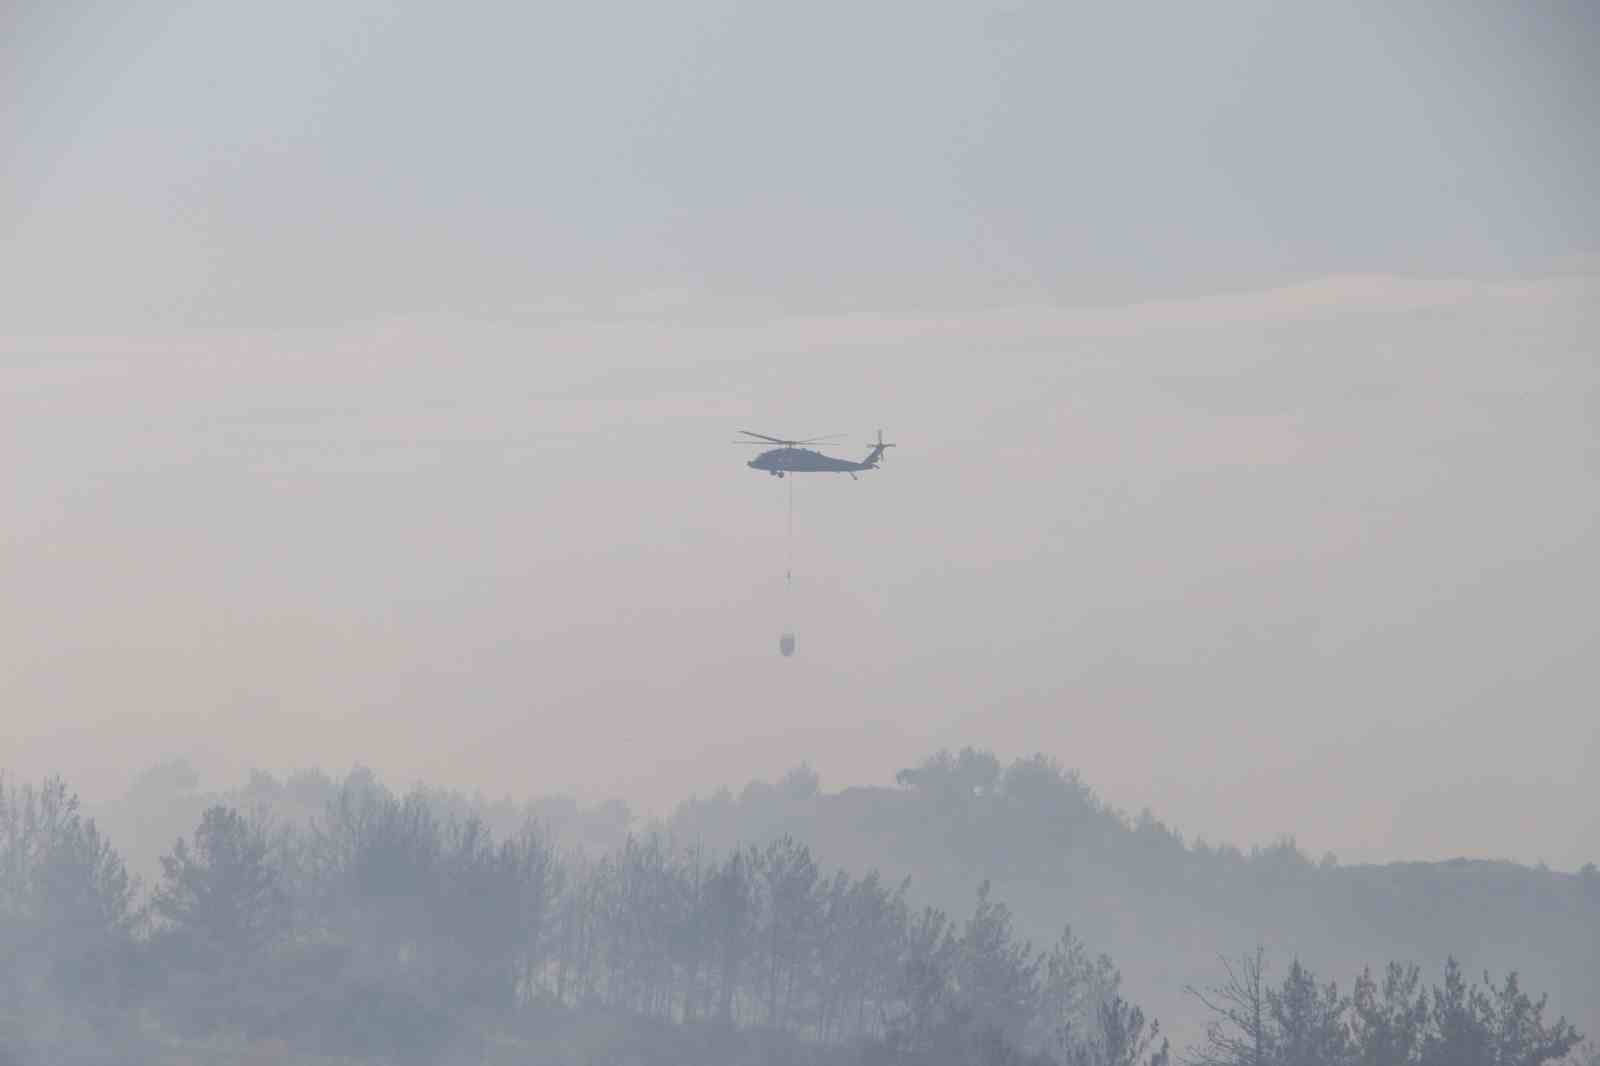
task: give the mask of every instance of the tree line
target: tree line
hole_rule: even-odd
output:
[[[909,882],[822,868],[806,845],[789,837],[712,854],[659,833],[629,838],[602,854],[564,849],[534,821],[497,835],[480,819],[419,792],[397,796],[369,777],[352,776],[307,823],[276,823],[267,813],[214,804],[162,857],[160,876],[146,893],[62,781],[0,786],[0,996],[14,1005],[51,997],[77,1011],[140,1010],[185,1035],[230,1031],[332,1053],[430,1062],[486,1026],[587,1011],[689,1027],[781,1032],[819,1061],[1163,1066],[1177,1060],[1154,1020],[1123,996],[1117,967],[1066,928],[1043,950],[1018,936],[1010,909],[983,885],[963,917],[912,903]],[[1294,965],[1282,987],[1267,988],[1259,954],[1202,997],[1219,1012],[1206,1043],[1184,1054],[1196,1064],[1271,1066],[1530,1066],[1566,1056],[1578,1037],[1564,1021],[1550,1026],[1514,981],[1485,992],[1449,970],[1442,991],[1420,992],[1415,971],[1391,970],[1380,987],[1364,976],[1347,999]]]
[[[1296,959],[1280,984],[1267,980],[1264,951],[1252,954],[1221,962],[1225,980],[1211,988],[1190,990],[1212,1016],[1203,1041],[1183,1056],[1189,1066],[1529,1066],[1562,1060],[1579,1047],[1581,1036],[1565,1019],[1546,1023],[1544,996],[1536,1000],[1522,989],[1515,972],[1496,984],[1485,974],[1481,983],[1469,983],[1453,958],[1446,963],[1440,984],[1427,986],[1418,967],[1391,961],[1380,978],[1365,970],[1345,996],[1334,982],[1322,983]],[[1587,1047],[1582,1053],[1586,1063],[1600,1063],[1600,1057]]]

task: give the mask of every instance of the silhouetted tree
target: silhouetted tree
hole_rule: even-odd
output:
[[[898,1006],[889,1026],[891,1044],[912,1053],[924,1051],[933,1045],[933,1035],[951,1007],[959,946],[947,917],[935,908],[925,908],[907,927],[895,996]]]
[[[162,857],[163,879],[151,901],[156,914],[164,920],[188,962],[203,966],[242,960],[263,949],[284,931],[287,901],[268,858],[270,845],[264,829],[232,809],[219,805],[208,807],[193,835],[193,846],[179,837],[171,854]]]
[[[902,770],[895,776],[898,783],[912,788],[943,806],[957,808],[966,805],[973,797],[992,793],[1001,775],[1001,764],[992,753],[967,747],[954,756],[946,749],[927,759],[916,768]]]
[[[459,1003],[502,1010],[515,1004],[521,976],[529,965],[530,953],[537,953],[535,930],[530,950],[530,932],[524,922],[540,919],[537,895],[543,888],[526,882],[530,864],[536,867],[541,860],[524,854],[524,847],[539,848],[537,840],[528,836],[496,845],[483,821],[472,816],[447,828],[430,910],[432,929],[430,949],[435,980]]]
[[[94,820],[82,817],[79,801],[60,778],[50,778],[40,787],[11,787],[0,778],[0,990],[8,983],[14,996],[29,978],[47,979],[57,991],[103,999],[115,998],[124,992],[131,969],[132,938],[139,918],[132,904],[136,887],[118,853],[101,834]]]
[[[958,950],[955,976],[961,1004],[983,1025],[991,1025],[998,1029],[1009,1043],[1020,1045],[1038,1009],[1038,977],[1043,961],[1028,943],[1017,939],[1009,906],[990,899],[990,884],[986,881],[980,886],[975,912],[965,925]]]
[[[757,922],[755,886],[751,870],[754,857],[736,850],[726,860],[712,882],[710,896],[709,929],[718,959],[718,1017],[730,1025],[733,1021],[736,995],[745,961],[750,952]]]
[[[1498,988],[1490,984],[1486,974],[1483,986],[1468,986],[1455,959],[1447,960],[1443,986],[1434,988],[1429,1032],[1423,1043],[1420,1066],[1535,1066],[1564,1058],[1582,1038],[1564,1018],[1549,1026],[1543,1020],[1546,998],[1535,1001],[1522,991],[1516,974],[1512,972]]]
[[[515,886],[512,949],[518,965],[518,990],[524,1001],[536,998],[536,989],[549,953],[553,934],[555,906],[564,885],[564,870],[555,849],[542,831],[531,823],[526,824],[518,836],[506,846]]]
[[[1388,965],[1380,988],[1368,969],[1355,982],[1351,1005],[1350,1031],[1352,1046],[1352,1061],[1358,1066],[1414,1066],[1419,1061],[1429,1021],[1429,1003],[1426,990],[1421,987],[1419,967],[1392,962]]]
[[[1048,1049],[1055,1058],[1064,1061],[1069,1048],[1091,1030],[1098,1020],[1100,1006],[1119,993],[1120,977],[1108,956],[1091,957],[1085,945],[1073,933],[1070,927],[1065,929],[1045,959],[1039,995],[1039,1007],[1030,1041],[1034,1046]]]
[[[1160,1025],[1154,1022],[1148,1023],[1141,1009],[1125,1001],[1117,994],[1098,1004],[1096,1011],[1097,1030],[1086,1037],[1069,1043],[1062,1060],[1066,1066],[1168,1066],[1170,1055],[1169,1043],[1160,1036]]]
[[[798,975],[807,964],[813,947],[815,927],[820,917],[820,902],[815,894],[819,870],[808,849],[786,835],[770,845],[762,855],[760,865],[764,891],[764,927],[761,938],[766,956],[767,996],[767,1023],[775,1026],[783,1023]]]
[[[556,906],[556,946],[554,999],[561,1004],[583,1004],[590,1000],[598,980],[600,940],[600,902],[610,865],[607,860],[591,863],[575,855],[569,864],[571,872],[566,879],[568,887]]]
[[[1269,994],[1276,1049],[1275,1062],[1280,1066],[1342,1066],[1348,1059],[1349,1040],[1344,1017],[1348,1002],[1340,997],[1334,984],[1319,987],[1313,975],[1295,958],[1282,985]]]
[[[1204,992],[1192,988],[1188,989],[1211,1013],[1203,1043],[1186,1054],[1185,1061],[1195,1066],[1271,1066],[1275,1061],[1277,1048],[1271,1008],[1270,990],[1265,979],[1265,950],[1259,947],[1254,953],[1235,960],[1221,959],[1226,975],[1225,982]]]

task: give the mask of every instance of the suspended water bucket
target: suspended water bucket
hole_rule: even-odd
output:
[[[780,636],[779,647],[780,651],[783,656],[788,657],[793,655],[796,647],[796,638],[794,632],[785,632]]]

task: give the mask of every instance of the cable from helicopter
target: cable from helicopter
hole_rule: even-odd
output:
[[[786,574],[785,581],[785,614],[787,620],[779,642],[780,653],[787,658],[794,654],[797,642],[793,622],[793,592],[792,588],[794,493],[794,481],[790,479],[787,488]]]

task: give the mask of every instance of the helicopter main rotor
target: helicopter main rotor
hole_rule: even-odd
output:
[[[826,442],[834,441],[845,434],[835,434],[805,439],[784,439],[740,429],[739,431],[754,440],[737,440],[730,443],[765,447],[771,445],[793,448],[805,446],[813,446],[825,448],[833,446]]]

